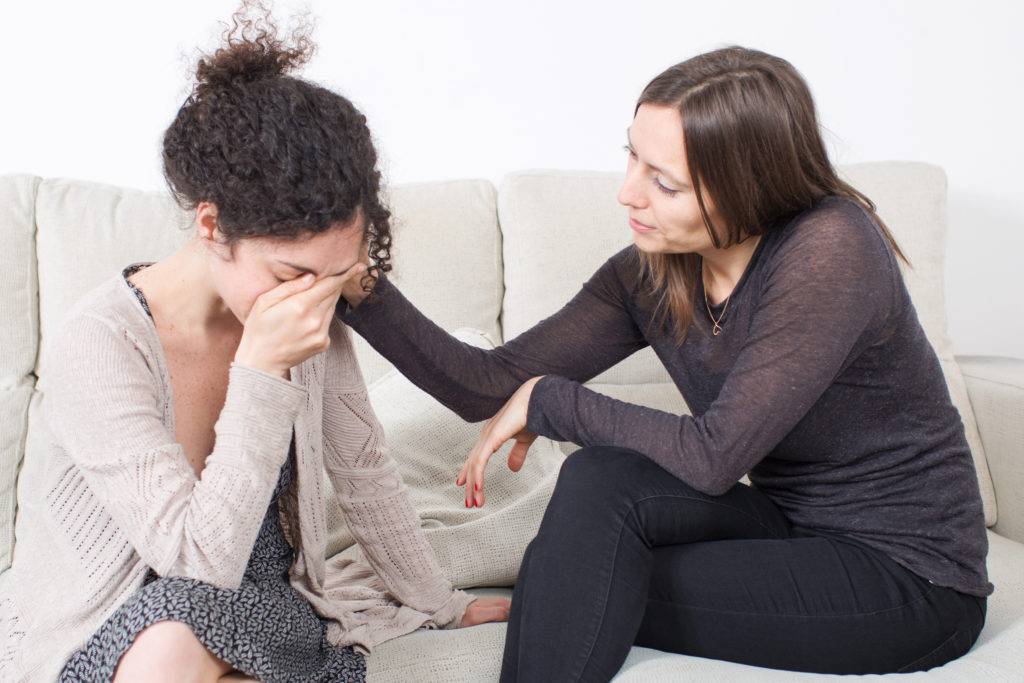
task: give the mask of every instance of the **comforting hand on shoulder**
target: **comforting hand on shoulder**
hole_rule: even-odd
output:
[[[466,507],[482,506],[484,502],[484,474],[486,465],[491,456],[510,438],[516,441],[508,455],[508,466],[513,471],[519,471],[525,460],[529,448],[538,435],[526,430],[527,410],[532,390],[542,376],[538,376],[527,381],[513,394],[500,411],[486,422],[479,438],[462,468],[456,481],[457,486],[466,485]]]

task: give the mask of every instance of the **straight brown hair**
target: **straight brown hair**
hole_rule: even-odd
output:
[[[635,113],[643,103],[676,107],[682,116],[686,157],[694,191],[709,235],[716,248],[728,247],[765,232],[781,218],[807,209],[824,196],[845,196],[858,202],[878,224],[897,257],[910,264],[869,198],[839,178],[828,157],[809,88],[800,74],[787,60],[756,50],[732,46],[701,54],[669,68],[650,81],[637,100]],[[649,253],[638,250],[642,280],[646,275],[657,302],[659,325],[672,313],[676,343],[682,345],[692,321],[700,256],[694,253]],[[705,196],[712,198],[724,225],[714,226],[705,204]]]

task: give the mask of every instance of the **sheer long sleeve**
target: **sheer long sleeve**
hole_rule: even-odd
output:
[[[458,625],[466,608],[476,597],[454,588],[440,566],[420,527],[420,519],[412,505],[396,463],[388,451],[383,430],[370,404],[364,380],[352,346],[349,329],[335,320],[332,324],[332,342],[325,376],[323,426],[325,453],[325,466],[350,530],[361,547],[371,566],[393,596],[400,602],[429,615],[437,626],[448,628]]]
[[[528,408],[528,430],[554,439],[572,441],[582,446],[607,445],[636,449],[697,490],[713,495],[722,494],[772,450],[797,423],[856,355],[880,336],[895,305],[899,271],[883,236],[860,208],[822,212],[796,225],[772,258],[745,343],[717,397],[701,416],[678,415],[619,401],[587,389],[571,378],[549,375],[535,384]]]
[[[164,407],[157,381],[143,356],[126,338],[100,319],[84,315],[67,322],[55,344],[43,402],[52,436],[142,559],[160,575],[190,576],[228,589],[239,586],[289,446],[292,427],[307,392],[300,385],[246,366],[231,364],[225,404],[215,424],[215,444],[198,479],[179,444],[163,422]]]
[[[382,273],[374,287],[373,296],[351,309],[343,297],[339,299],[337,315],[399,369],[411,381],[467,421],[474,422],[492,417],[528,378],[553,373],[583,383],[648,345],[627,307],[627,295],[619,268],[624,268],[628,247],[607,260],[582,286],[581,290],[561,309],[494,350],[481,349],[458,340],[427,318]]]

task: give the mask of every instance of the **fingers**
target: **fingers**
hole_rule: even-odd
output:
[[[349,273],[343,275],[338,275],[323,277],[312,286],[296,295],[303,301],[316,305],[323,304],[340,295],[341,289]]]
[[[270,307],[289,297],[309,289],[315,279],[312,274],[306,273],[300,277],[288,280],[265,292],[257,298],[254,307],[259,306],[266,308]]]
[[[489,622],[508,621],[510,612],[511,601],[507,598],[477,598],[469,604],[460,622],[460,627],[467,627]]]
[[[476,465],[479,442],[467,459],[460,472],[456,480],[456,486],[466,486],[465,507],[471,507],[482,506],[484,501],[482,490],[483,483],[476,476],[477,469]]]
[[[509,453],[508,458],[508,466],[511,471],[518,472],[522,467],[525,461],[530,446],[532,442],[526,441],[516,441]]]
[[[492,445],[489,438],[484,444],[483,449],[475,460],[470,469],[473,479],[474,490],[471,494],[476,505],[482,507],[485,501],[484,492],[484,476],[486,465],[494,451],[498,449],[501,444]]]

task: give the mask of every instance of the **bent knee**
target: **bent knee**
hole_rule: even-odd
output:
[[[162,621],[151,625],[138,633],[131,645],[121,658],[115,673],[115,682],[137,680],[157,680],[153,674],[160,671],[166,680],[215,680],[233,668],[215,657],[199,640],[188,625],[177,621]]]
[[[555,488],[578,490],[582,493],[602,499],[615,490],[621,488],[621,484],[635,478],[638,471],[651,465],[643,454],[626,448],[606,446],[591,446],[582,448],[570,454],[561,465]]]

